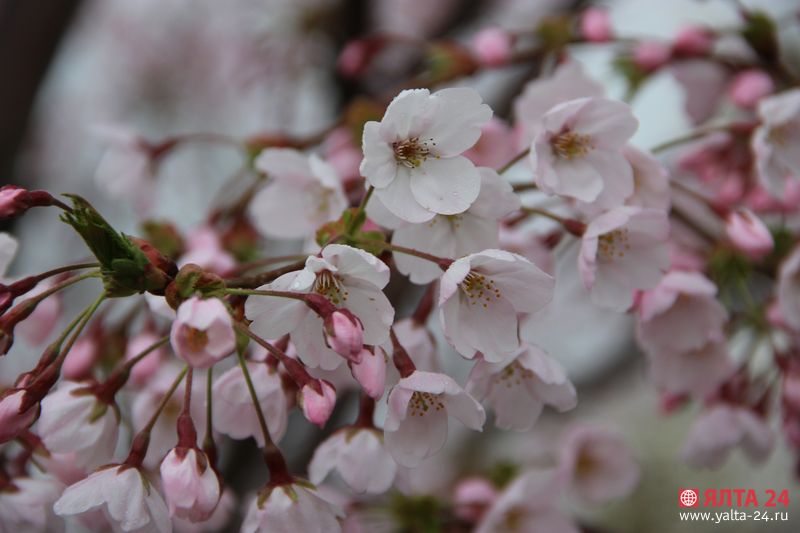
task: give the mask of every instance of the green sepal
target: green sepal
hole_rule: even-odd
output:
[[[83,239],[101,266],[101,272],[106,292],[109,297],[120,297],[164,287],[163,279],[154,269],[145,255],[127,236],[114,230],[92,205],[78,195],[67,194],[73,205],[72,211],[61,214],[61,220],[73,227]]]

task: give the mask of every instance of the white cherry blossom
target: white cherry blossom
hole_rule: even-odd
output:
[[[263,290],[274,290],[321,294],[336,306],[346,308],[360,319],[364,327],[363,343],[370,345],[378,345],[388,340],[390,327],[394,317],[394,310],[381,289],[389,282],[389,269],[382,261],[365,251],[344,245],[333,244],[325,247],[321,253],[321,257],[313,256],[308,258],[304,269],[286,274],[259,288]],[[295,299],[269,296],[255,296],[248,298],[245,308],[246,316],[252,320],[252,330],[264,338],[277,338],[291,332],[291,338],[300,359],[309,366],[332,370],[345,360],[326,345],[323,335],[323,320],[303,302]]]
[[[241,533],[334,533],[341,532],[340,518],[344,517],[343,511],[337,506],[323,499],[312,485],[298,480],[294,483],[275,486],[268,489],[257,496],[250,505],[241,528]]]
[[[463,356],[471,359],[480,351],[485,360],[491,363],[501,362],[513,356],[520,347],[518,331],[518,313],[533,313],[540,310],[553,298],[554,279],[524,257],[501,250],[490,249],[455,260],[441,278],[439,301],[442,326],[447,340]]]
[[[321,224],[338,218],[347,205],[341,181],[333,167],[315,155],[307,156],[297,150],[282,148],[270,148],[261,152],[255,162],[256,167],[267,174],[267,184],[255,194],[249,208],[249,213],[259,231],[270,237],[282,239],[298,239],[312,234]]]
[[[498,428],[527,431],[532,428],[546,404],[562,412],[573,408],[577,405],[576,391],[561,365],[541,349],[533,345],[523,344],[518,353],[512,360],[506,363],[489,363],[482,359],[472,368],[466,387],[467,391],[478,399],[486,402],[495,413],[495,422]]]
[[[384,426],[386,446],[398,464],[408,467],[415,467],[424,459],[435,454],[444,446],[447,436],[448,416],[453,416],[470,429],[481,430],[485,421],[485,413],[482,406],[450,377],[444,374],[420,371],[415,371],[410,375],[401,379],[388,395],[388,409]]]
[[[375,187],[375,194],[391,213],[407,221],[419,223],[429,220],[437,214],[453,215],[465,211],[477,198],[480,187],[480,176],[474,164],[461,154],[474,145],[481,135],[481,128],[492,116],[492,110],[481,101],[480,95],[472,88],[448,88],[432,94],[426,89],[403,90],[389,105],[381,122],[367,122],[364,127],[363,140],[364,159],[359,169],[371,186]]]
[[[386,492],[391,486],[397,470],[397,465],[384,444],[384,437],[380,431],[373,428],[346,427],[336,432],[318,446],[309,465],[309,476],[312,483],[319,484],[335,469],[355,492],[379,494]]]

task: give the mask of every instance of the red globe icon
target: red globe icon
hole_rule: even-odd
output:
[[[679,505],[682,507],[693,507],[697,505],[698,501],[698,489],[679,489]]]

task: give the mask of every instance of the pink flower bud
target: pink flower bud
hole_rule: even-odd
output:
[[[208,368],[232,353],[235,349],[235,334],[233,329],[232,320],[225,305],[218,299],[214,298],[204,300],[194,296],[179,306],[177,313],[177,317],[172,325],[170,338],[173,349],[179,357],[196,368]]]
[[[165,498],[171,515],[194,522],[201,522],[207,520],[213,513],[220,499],[221,490],[218,476],[211,467],[205,453],[198,449],[175,447],[167,454],[160,466],[160,470]]]
[[[604,9],[595,7],[591,7],[585,10],[580,20],[580,33],[587,41],[596,42],[606,42],[612,40],[613,36],[609,13]]]
[[[309,421],[323,427],[330,416],[336,403],[336,392],[334,387],[328,382],[324,380],[316,380],[322,393],[318,393],[312,381],[303,386],[299,394],[299,403],[301,404],[304,415]]]
[[[26,391],[18,389],[7,391],[0,400],[0,443],[6,442],[15,438],[28,428],[35,420],[38,413],[38,405],[35,405],[20,413],[24,396]]]
[[[383,395],[385,389],[386,367],[386,360],[385,355],[382,349],[376,347],[374,353],[368,349],[364,349],[361,354],[360,362],[350,364],[353,377],[359,382],[365,393],[376,400]]]
[[[638,43],[633,52],[633,61],[638,67],[647,72],[651,72],[656,70],[668,62],[671,56],[671,52],[670,47],[661,42],[649,41]]]
[[[493,67],[497,67],[505,65],[509,63],[511,59],[513,51],[513,39],[511,35],[503,29],[496,27],[490,27],[479,31],[475,36],[472,43],[472,47],[475,54],[481,63],[487,66]]]
[[[773,93],[775,87],[772,78],[765,72],[759,69],[750,69],[741,72],[734,77],[729,89],[729,94],[732,101],[738,106],[745,109],[753,109],[763,97]]]
[[[54,205],[54,199],[50,194],[43,191],[30,191],[14,185],[7,185],[0,188],[0,219],[6,219],[16,217],[24,213],[32,207]]]
[[[330,348],[346,359],[356,362],[360,361],[361,354],[363,347],[363,326],[360,320],[352,313],[346,309],[339,309],[324,317],[324,333],[326,342]]]
[[[465,479],[459,482],[455,489],[454,501],[455,505],[455,514],[461,519],[473,523],[479,521],[481,517],[497,498],[497,492],[493,485],[488,480],[481,478],[475,477]]]
[[[699,26],[687,26],[680,30],[673,44],[673,49],[676,54],[686,56],[702,56],[710,53],[714,43],[714,35],[709,29]]]
[[[745,253],[754,259],[759,259],[771,251],[774,246],[773,238],[769,230],[761,220],[749,210],[745,209],[741,209],[730,213],[726,220],[726,232],[728,237],[736,248]]]

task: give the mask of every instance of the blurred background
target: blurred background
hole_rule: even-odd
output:
[[[113,141],[130,134],[156,140],[187,133],[214,133],[240,138],[261,135],[310,136],[331,125],[348,102],[362,90],[380,92],[382,86],[360,87],[336,74],[336,60],[347,40],[381,30],[416,38],[450,38],[467,41],[476,30],[492,23],[513,30],[534,27],[542,17],[577,8],[586,3],[557,0],[145,0],[0,0],[0,70],[5,73],[0,88],[0,169],[5,183],[85,195],[119,230],[136,234],[143,208],[151,218],[169,217],[181,230],[189,230],[204,220],[210,206],[228,193],[220,187],[241,168],[242,155],[234,148],[212,143],[195,143],[176,150],[159,168],[154,205],[141,206],[136,191],[114,190],[102,179],[104,160]],[[695,413],[686,411],[667,417],[659,414],[659,399],[631,337],[632,323],[593,309],[576,283],[575,257],[564,253],[557,266],[559,304],[525,333],[566,365],[579,390],[579,407],[572,413],[545,416],[530,434],[508,435],[490,431],[468,442],[454,437],[415,483],[424,491],[447,485],[460,465],[445,464],[447,460],[491,462],[499,459],[535,463],[556,441],[565,424],[578,419],[619,429],[630,441],[643,470],[641,487],[630,499],[597,510],[573,510],[603,531],[623,533],[697,531],[731,532],[800,530],[800,491],[793,459],[780,444],[766,465],[752,466],[736,452],[720,471],[695,471],[682,464],[676,456]],[[750,522],[691,524],[678,521],[678,487],[791,490],[790,521],[779,525]],[[723,28],[737,22],[737,1],[620,0],[605,2],[620,36],[671,38],[690,21]],[[9,230],[22,242],[11,276],[84,257],[84,248],[50,210],[35,210]],[[641,124],[633,143],[646,149],[691,129],[684,110],[685,93],[669,72],[662,72],[630,101]],[[471,77],[465,82],[478,88],[499,116],[509,118],[512,98],[537,71],[524,65]],[[573,54],[616,98],[624,95],[624,82],[613,72],[610,50],[580,47]],[[386,87],[402,77],[416,59],[411,52],[383,60]],[[779,17],[797,7],[797,0],[742,1]],[[29,362],[1,360],[0,375],[4,381],[28,366]],[[800,51],[800,36],[794,29],[780,33],[784,50]],[[313,436],[302,430],[286,436],[287,450]],[[468,367],[451,369],[463,381]],[[444,356],[455,368],[460,362],[452,353]],[[286,244],[266,243],[274,249],[288,249]]]

